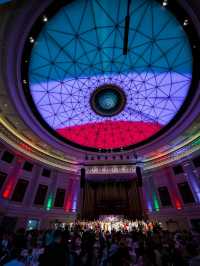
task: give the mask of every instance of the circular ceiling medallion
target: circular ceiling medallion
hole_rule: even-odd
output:
[[[110,117],[119,114],[124,108],[126,101],[126,97],[124,93],[121,89],[121,88],[115,85],[110,84],[106,84],[99,87],[95,90],[91,96],[90,103],[93,110],[98,114],[102,116],[106,116]]]
[[[45,21],[40,18],[37,26],[28,37],[30,58],[23,58],[29,62],[28,77],[29,81],[25,88],[25,93],[34,112],[42,124],[54,135],[72,145],[87,150],[118,150],[122,147],[128,149],[146,143],[160,135],[170,127],[180,118],[188,102],[194,94],[192,89],[193,58],[192,51],[188,36],[178,20],[170,11],[155,0],[139,0],[131,2],[129,11],[130,17],[130,24],[128,28],[128,43],[126,34],[127,28],[125,21],[127,13],[127,1],[116,0],[112,1],[103,0],[89,1],[76,0],[57,10],[52,17],[53,6],[45,12]],[[48,10],[52,13],[50,18],[48,15]],[[38,30],[38,25],[42,25],[42,29]]]

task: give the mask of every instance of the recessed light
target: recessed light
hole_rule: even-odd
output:
[[[183,23],[184,26],[187,26],[189,24],[189,20],[187,19],[185,19]]]
[[[29,39],[30,43],[34,43],[34,41],[35,41],[33,37],[29,37]]]
[[[48,19],[44,14],[43,18],[43,22],[47,22],[48,20]]]
[[[164,0],[162,4],[163,6],[167,6],[168,4],[167,0]]]

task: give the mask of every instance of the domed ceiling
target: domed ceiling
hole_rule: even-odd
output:
[[[31,53],[29,68],[29,96],[40,120],[50,131],[73,145],[77,145],[83,148],[110,149],[118,149],[122,147],[132,147],[159,135],[180,116],[180,111],[189,93],[192,77],[192,66],[193,60],[191,48],[187,35],[174,15],[160,4],[152,0],[144,0],[132,1],[128,7],[128,1],[117,0],[108,2],[107,0],[89,1],[76,0],[62,8],[50,19],[44,25],[36,40],[30,39],[34,43]],[[127,14],[131,15],[128,27],[128,44],[125,43],[125,35],[127,30],[126,19]]]
[[[199,77],[199,21],[197,14],[200,7],[184,0],[179,3],[172,0],[164,1],[115,1],[115,8],[112,1],[108,4],[104,1],[31,1],[18,1],[7,9],[1,9],[0,44],[0,63],[2,71],[0,77],[0,139],[14,149],[34,159],[62,169],[75,169],[77,165],[88,159],[87,163],[95,164],[105,159],[104,163],[115,160],[116,163],[134,161],[134,153],[138,154],[147,169],[168,163],[198,151],[200,146],[199,121],[200,110],[199,105],[200,90],[198,89]],[[157,126],[152,135],[143,130],[146,135],[146,141],[140,125]],[[53,123],[53,119],[57,120],[55,113],[58,113],[63,124]],[[83,92],[85,106],[81,109],[81,97],[80,88]],[[81,121],[80,114],[83,110],[88,121]],[[66,136],[60,132],[66,128],[70,128]],[[130,14],[130,23],[127,28],[127,14]],[[98,39],[103,50],[99,50]],[[96,67],[88,66],[92,62]],[[69,123],[70,116],[74,120]],[[139,137],[133,137],[138,132]],[[84,128],[79,132],[78,127]],[[52,116],[52,121],[47,115]],[[159,118],[155,119],[157,113]]]

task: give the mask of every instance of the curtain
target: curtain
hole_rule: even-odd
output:
[[[135,218],[142,218],[143,214],[143,210],[141,201],[139,188],[137,184],[137,183],[136,179],[133,183],[132,181],[130,188],[128,192],[128,196],[129,208],[130,216]]]
[[[108,214],[122,214],[127,217],[132,218],[141,218],[143,213],[139,190],[136,179],[131,180],[133,181],[123,181],[117,182],[113,180],[111,181],[97,182],[87,181],[83,189],[82,193],[82,204],[81,217],[84,219],[97,219],[99,215]]]

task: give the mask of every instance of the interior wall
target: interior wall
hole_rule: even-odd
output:
[[[151,182],[144,182],[144,188],[143,186],[144,195],[147,195],[149,190],[151,195],[148,199],[147,206],[148,204],[147,212],[150,219],[160,221],[166,229],[172,230],[179,229],[189,229],[193,228],[192,220],[196,220],[200,225],[200,199],[199,195],[200,185],[200,168],[194,166],[192,159],[191,159],[180,162],[175,162],[171,165],[149,172],[144,173],[144,180],[151,180]],[[183,199],[180,192],[178,188],[178,184],[183,182],[187,182],[194,197],[194,203],[184,203]],[[159,196],[158,189],[163,186],[167,187],[172,202],[172,206],[163,206]],[[176,165],[181,165],[184,172],[179,174],[174,174],[173,167],[178,166]]]
[[[33,161],[29,158],[22,157],[16,154],[2,146],[0,150],[0,172],[1,172],[7,175],[6,180],[1,187],[0,192],[0,225],[5,217],[16,217],[17,221],[14,228],[26,227],[29,219],[38,219],[41,229],[50,227],[53,221],[65,222],[74,220],[78,211],[79,191],[79,176],[73,172],[66,172],[40,164],[37,162]],[[28,185],[23,199],[21,202],[17,202],[12,199],[13,192],[19,179],[22,179],[28,182]],[[35,199],[39,185],[44,185],[48,187],[44,203],[41,205],[34,204]],[[64,189],[65,193],[63,205],[62,207],[55,207],[54,205],[57,189]],[[15,155],[15,156],[11,164],[2,160],[2,156],[6,150]],[[22,169],[24,164],[26,161],[33,164],[33,168],[30,172]],[[43,170],[44,168],[51,171],[50,177],[42,176]]]
[[[4,145],[0,145],[0,172],[7,174],[6,180],[2,186],[0,192],[0,226],[5,217],[9,217],[16,218],[15,228],[26,227],[29,219],[38,219],[41,229],[50,227],[53,222],[57,221],[62,222],[73,221],[80,212],[80,179],[79,175],[73,172],[66,172],[56,169],[50,168],[46,165],[43,165],[28,158],[22,157],[18,154],[14,154],[11,150],[7,149]],[[192,219],[196,222],[200,221],[200,167],[195,166],[192,157],[151,171],[144,171],[143,176],[143,200],[146,213],[151,220],[161,221],[164,227],[171,230],[192,228]],[[22,202],[16,202],[11,199],[18,180],[21,178],[29,182],[27,189]],[[178,187],[178,183],[187,182],[193,195],[194,199],[194,203],[184,203]],[[47,194],[43,205],[39,206],[33,203],[35,198],[39,184],[48,186]],[[172,206],[163,206],[158,191],[159,187],[167,187],[172,202]],[[55,207],[54,204],[56,193],[58,188],[65,189],[65,193],[64,202],[62,207]],[[2,160],[2,157],[5,151],[8,151],[15,155],[11,164]],[[33,164],[33,168],[31,172],[26,171],[22,169],[25,160]],[[44,168],[51,169],[51,177],[42,176],[42,172]],[[182,167],[183,173],[175,174],[172,168],[178,165]],[[123,174],[119,176],[123,179]],[[196,153],[193,157],[197,157]]]

